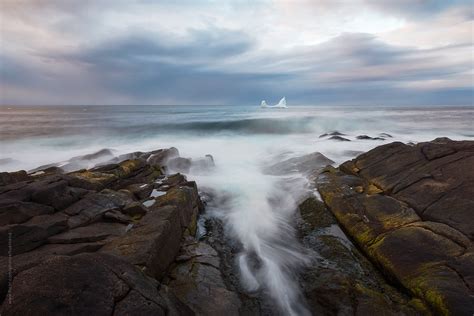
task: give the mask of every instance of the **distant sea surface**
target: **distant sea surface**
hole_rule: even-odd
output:
[[[453,108],[449,107],[392,108],[374,107],[330,107],[312,106],[290,107],[286,109],[264,109],[247,106],[60,106],[8,107],[2,106],[0,112],[0,166],[2,170],[30,169],[41,164],[64,160],[74,156],[93,152],[103,148],[109,148],[121,153],[130,151],[154,149],[169,146],[178,147],[184,154],[201,156],[212,152],[215,146],[242,146],[242,150],[250,150],[251,145],[258,145],[259,150],[308,152],[319,151],[337,161],[350,157],[343,152],[364,151],[386,142],[353,140],[342,144],[335,141],[325,141],[319,138],[320,134],[336,130],[351,136],[363,134],[376,137],[379,133],[390,133],[394,139],[406,142],[426,141],[438,137],[449,137],[455,139],[474,139],[474,107]]]

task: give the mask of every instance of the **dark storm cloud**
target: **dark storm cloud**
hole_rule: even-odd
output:
[[[146,33],[131,34],[110,40],[93,47],[88,48],[84,51],[67,57],[78,59],[82,61],[99,65],[111,62],[119,62],[125,65],[143,62],[151,62],[166,59],[173,59],[185,64],[188,61],[198,61],[209,62],[216,58],[225,58],[244,53],[252,47],[253,41],[246,35],[240,32],[214,29],[204,31],[202,30],[189,30],[190,39],[182,42],[175,43],[171,43],[156,34]]]
[[[85,65],[103,84],[108,89],[130,96],[147,103],[157,99],[172,99],[177,97],[194,103],[217,102],[227,103],[231,100],[246,101],[268,92],[265,84],[283,80],[291,75],[285,74],[271,73],[263,74],[230,72],[223,69],[214,69],[213,63],[245,53],[252,47],[253,41],[243,33],[231,31],[213,29],[208,31],[196,30],[191,30],[189,40],[172,45],[168,41],[164,42],[157,36],[153,34],[131,34],[107,41],[74,54],[54,56],[55,59]]]

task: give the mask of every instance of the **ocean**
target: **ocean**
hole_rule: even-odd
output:
[[[43,164],[65,160],[74,156],[90,153],[107,147],[121,153],[173,146],[178,148],[183,156],[192,157],[212,153],[219,163],[224,163],[231,156],[247,157],[257,163],[278,152],[291,152],[298,154],[319,151],[338,163],[351,158],[350,151],[365,151],[389,141],[353,140],[348,142],[327,141],[318,137],[325,132],[337,130],[350,136],[364,135],[375,136],[381,133],[388,133],[393,136],[390,141],[415,142],[431,140],[437,137],[449,137],[453,139],[473,139],[474,107],[457,108],[447,107],[391,108],[302,106],[285,109],[264,109],[248,106],[57,106],[11,107],[1,106],[0,111],[0,168],[4,171],[33,168]]]
[[[241,244],[242,251],[236,256],[236,264],[243,287],[251,292],[263,289],[287,314],[306,314],[294,273],[311,260],[296,238],[293,225],[294,212],[302,196],[308,193],[308,179],[296,172],[277,176],[264,173],[265,167],[282,160],[315,152],[320,152],[338,164],[377,146],[394,141],[417,143],[444,136],[457,140],[474,138],[474,107],[420,107],[416,108],[303,106],[284,109],[263,109],[257,106],[62,106],[7,107],[0,107],[0,171],[30,170],[42,165],[65,162],[71,157],[93,153],[105,148],[109,149],[116,155],[137,151],[148,151],[162,148],[177,147],[182,157],[199,158],[209,154],[213,156],[216,166],[212,172],[188,174],[188,179],[196,180],[200,190],[214,193],[215,201],[209,204],[206,215],[222,219],[227,235]],[[347,141],[334,140],[320,135],[335,131],[341,132]],[[257,256],[259,268],[252,267],[252,261]],[[358,139],[363,134],[377,139]],[[95,161],[82,167],[92,167]]]

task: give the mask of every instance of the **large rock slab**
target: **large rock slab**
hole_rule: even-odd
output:
[[[55,212],[54,208],[50,206],[31,202],[25,202],[10,200],[2,200],[0,203],[0,226],[23,223],[35,216],[47,214],[51,214]]]
[[[87,226],[75,228],[63,233],[55,235],[49,238],[48,237],[48,242],[54,244],[70,244],[81,243],[94,242],[98,241],[103,240],[111,236],[121,236],[125,234],[127,225],[122,224],[118,223],[107,223],[99,222]]]
[[[0,200],[7,200],[38,203],[50,206],[57,210],[61,210],[82,198],[88,191],[84,189],[69,186],[67,177],[63,176],[52,176],[33,182],[19,182],[1,187],[0,190]]]
[[[376,148],[348,163],[355,167],[358,175],[398,199],[408,204],[425,220],[432,220],[450,225],[474,239],[474,225],[470,225],[472,218],[472,209],[474,209],[474,152],[474,141],[454,141],[444,138],[426,143],[422,143],[412,146],[397,142]],[[446,207],[449,207],[450,211],[446,212]]]
[[[239,311],[241,304],[239,297],[236,293],[227,289],[220,271],[220,260],[217,253],[212,247],[205,243],[196,241],[192,238],[188,238],[184,243],[177,258],[177,265],[170,273],[168,287],[170,291],[183,301],[198,315],[213,315],[217,316],[224,315],[240,315]]]
[[[96,171],[84,170],[80,170],[82,171],[77,171],[69,174],[70,178],[69,183],[71,186],[78,187],[90,190],[99,191],[118,180],[118,178],[115,174]]]
[[[57,234],[67,229],[67,216],[61,213],[56,213],[52,215],[43,215],[37,216],[22,224],[14,225],[7,225],[0,228],[0,256],[8,256],[11,250],[11,255],[15,255],[30,251],[46,243],[48,238],[53,235]]]
[[[36,266],[21,272],[13,278],[12,289],[12,301],[6,300],[2,306],[1,315],[122,315],[141,314],[166,315],[167,308],[166,300],[162,298],[158,290],[158,282],[142,274],[138,269],[114,256],[102,254],[81,254],[73,257],[61,256],[56,256],[49,259]]]
[[[339,169],[329,169],[319,177],[319,192],[339,222],[363,251],[378,264],[387,276],[403,286],[412,295],[421,299],[437,314],[450,315],[471,315],[474,311],[474,212],[474,195],[472,190],[474,178],[474,141],[453,141],[444,138],[411,146],[397,142],[378,147],[341,165]]]
[[[196,232],[197,224],[196,222],[198,213],[202,208],[198,194],[196,183],[191,181],[182,183],[178,186],[173,187],[166,192],[167,193],[156,198],[156,203],[152,206],[157,207],[164,205],[175,205],[179,213],[181,226],[186,230],[187,229],[189,234],[194,235]]]
[[[93,193],[88,195],[81,200],[70,206],[63,212],[70,216],[71,216],[68,221],[71,228],[73,228],[97,221],[108,211],[124,208],[127,205],[133,202],[133,200],[130,195],[125,192],[115,191],[106,189],[98,193]]]
[[[28,180],[29,178],[28,174],[23,170],[15,172],[0,172],[0,186],[2,186]]]
[[[310,255],[313,261],[311,265],[304,270],[302,277],[302,288],[307,299],[308,309],[315,315],[416,315],[426,310],[422,303],[402,293],[386,282],[377,270],[360,252],[350,241],[339,227],[335,218],[322,202],[313,197],[308,197],[299,207],[300,219],[298,223],[299,234],[302,242],[306,248],[311,250]]]
[[[116,239],[104,246],[101,251],[118,255],[134,265],[138,266],[147,274],[158,279],[163,277],[169,266],[174,260],[179,250],[182,234],[182,229],[178,209],[174,206],[164,206],[155,208],[144,216],[141,221],[124,236]]]

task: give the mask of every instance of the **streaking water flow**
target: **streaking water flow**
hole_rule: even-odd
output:
[[[223,200],[223,196],[227,197],[225,204],[221,203],[209,211],[224,222],[228,233],[242,243],[242,250],[238,257],[238,265],[243,285],[248,291],[262,290],[274,300],[287,315],[302,315],[307,314],[297,282],[296,271],[304,265],[309,263],[309,259],[304,253],[295,237],[294,229],[291,225],[297,205],[297,200],[305,191],[305,181],[301,178],[297,180],[262,174],[261,161],[268,155],[266,146],[262,147],[263,142],[245,144],[244,137],[226,141],[227,145],[216,146],[213,151],[217,167],[211,174],[190,176],[196,179],[201,186],[212,188],[217,200]],[[286,184],[291,181],[291,187]]]

